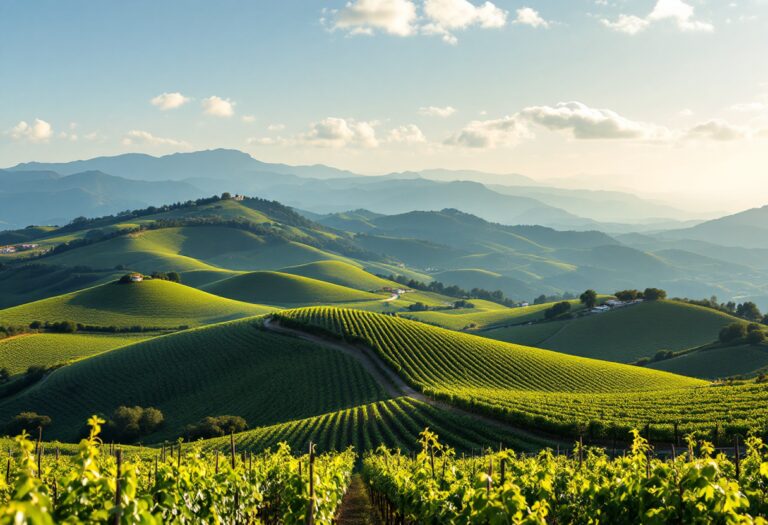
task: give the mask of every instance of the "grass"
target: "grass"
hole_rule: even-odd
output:
[[[385,399],[387,394],[355,360],[339,352],[261,330],[257,319],[230,322],[159,337],[95,356],[54,371],[49,377],[13,397],[0,402],[0,420],[5,421],[22,411],[32,410],[53,417],[52,426],[46,430],[47,439],[75,440],[85,419],[95,413],[109,414],[120,405],[155,406],[164,412],[166,423],[158,433],[146,438],[147,442],[179,435],[184,427],[206,416],[230,414],[244,417],[251,426],[267,425],[326,413]]]
[[[242,301],[275,305],[298,305],[344,303],[380,300],[385,297],[299,275],[269,271],[258,271],[235,276],[209,285],[204,290],[216,295]]]
[[[563,321],[505,328],[483,332],[483,336],[504,341],[531,345],[574,355],[627,363],[633,362],[643,357],[651,357],[659,350],[680,351],[700,346],[716,339],[721,327],[738,320],[728,315],[711,309],[673,301],[653,301],[630,306],[614,311]]]
[[[373,450],[380,445],[403,450],[419,450],[418,434],[428,427],[439,435],[442,442],[449,443],[462,452],[497,447],[501,444],[519,450],[536,450],[541,444],[537,442],[522,441],[518,436],[501,429],[481,423],[469,417],[455,414],[406,397],[401,397],[359,406],[314,417],[254,429],[235,435],[237,448],[258,451],[273,447],[282,442],[288,443],[292,450],[306,450],[309,440],[317,444],[319,451],[343,450],[352,445],[359,452]],[[229,437],[203,441],[203,448],[227,451],[230,444]]]
[[[273,310],[263,306],[240,302],[220,297],[183,285],[160,280],[148,280],[140,283],[122,284],[111,283],[6,309],[0,311],[0,319],[6,324],[27,325],[33,321],[53,321],[68,320],[88,325],[128,327],[135,326],[173,328],[183,325],[194,326],[219,322],[263,313]]]
[[[768,385],[749,384],[745,386],[711,387],[704,381],[654,370],[515,345],[437,328],[395,317],[329,307],[288,310],[284,315],[300,323],[316,325],[354,340],[362,340],[373,349],[412,386],[430,395],[519,424],[572,435],[580,425],[587,425],[593,434],[606,436],[616,429],[626,430],[652,423],[670,432],[675,421],[684,429],[712,428],[716,421],[726,421],[744,431],[763,417],[765,404],[768,400]]]
[[[12,375],[23,373],[31,366],[43,366],[47,367],[72,362],[144,340],[150,337],[144,334],[86,334],[82,333],[68,334],[39,333],[19,336],[0,340],[0,368],[7,368]]]
[[[375,291],[387,287],[399,287],[400,285],[376,276],[356,266],[340,261],[321,261],[312,263],[280,269],[281,272],[310,278],[364,291]]]
[[[43,265],[31,265],[0,271],[0,309],[18,305],[67,293],[115,280],[124,272],[118,272],[114,270],[104,271],[85,271],[85,269],[58,267]]]
[[[768,367],[768,347],[764,345],[757,346],[749,345],[737,345],[695,350],[673,358],[649,364],[649,368],[708,379],[714,379],[738,376],[748,376]]]

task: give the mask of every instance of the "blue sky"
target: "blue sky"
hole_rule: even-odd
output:
[[[153,1],[1,0],[0,11],[0,167],[30,160],[66,160],[139,151],[155,154],[219,147],[239,148],[263,160],[299,164],[321,162],[368,173],[431,167],[473,168],[502,173],[516,172],[578,186],[627,188],[650,194],[684,194],[689,200],[723,198],[733,207],[767,202],[768,132],[768,2],[764,0],[542,0],[482,2],[478,0],[285,0],[277,2],[169,0]]]

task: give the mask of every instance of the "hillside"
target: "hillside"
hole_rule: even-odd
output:
[[[758,416],[758,406],[768,400],[768,385],[753,385],[713,388],[702,381],[648,369],[571,356],[555,352],[505,343],[428,326],[403,319],[364,312],[323,307],[289,310],[282,315],[298,327],[314,325],[367,345],[412,386],[430,395],[519,424],[573,435],[577,424],[588,424],[592,436],[607,435],[620,429],[624,431],[644,420],[671,435],[672,423],[679,422],[680,428],[691,429],[728,417],[734,425],[748,427]],[[700,410],[690,411],[694,403]]]
[[[647,367],[660,370],[702,378],[715,379],[739,376],[752,376],[768,370],[768,347],[764,345],[757,346],[751,345],[736,345],[712,348],[704,348],[685,353],[679,356],[661,361],[647,364]]]
[[[483,336],[503,341],[529,345],[574,355],[624,363],[632,363],[643,357],[652,357],[659,350],[679,351],[699,346],[716,340],[721,327],[738,320],[715,310],[673,301],[650,301],[608,312],[569,320],[503,328],[482,332]]]
[[[704,241],[731,247],[766,249],[768,244],[768,205],[760,208],[755,208],[702,223],[690,228],[669,231],[658,235],[660,238],[693,240]]]
[[[172,328],[214,323],[268,312],[272,308],[230,300],[179,284],[161,280],[146,280],[140,283],[120,284],[115,282],[6,309],[0,311],[0,322],[7,324],[26,325],[37,320],[42,322],[68,320],[83,324],[104,327],[114,326],[121,327],[141,326],[155,328]]]
[[[362,301],[383,300],[385,296],[377,295],[351,288],[307,277],[280,272],[260,271],[235,276],[204,287],[206,291],[215,295],[245,302],[275,305],[289,305],[347,303]]]
[[[293,274],[364,291],[371,291],[380,290],[386,287],[398,287],[396,283],[378,277],[356,266],[340,261],[319,261],[319,262],[283,268],[279,271],[283,273]]]
[[[312,416],[386,399],[385,393],[355,360],[339,352],[259,330],[256,320],[243,320],[163,336],[89,358],[55,371],[48,378],[10,399],[0,401],[0,419],[5,421],[21,411],[31,410],[52,416],[53,424],[46,432],[49,439],[75,440],[84,421],[93,413],[109,414],[120,405],[155,406],[163,411],[167,421],[160,432],[146,439],[150,441],[178,436],[185,425],[211,415],[234,414],[244,417],[251,426],[266,425]]]

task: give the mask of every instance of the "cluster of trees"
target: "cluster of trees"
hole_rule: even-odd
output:
[[[35,412],[21,412],[16,416],[6,425],[5,430],[6,434],[10,436],[16,436],[24,432],[26,432],[31,435],[36,434],[39,430],[48,427],[52,421],[50,417],[46,415],[41,415]]]
[[[566,301],[572,300],[576,298],[575,295],[569,292],[566,292],[561,295],[557,294],[553,295],[548,295],[542,294],[535,298],[533,302],[534,305],[544,304],[553,302]]]
[[[491,291],[480,288],[474,288],[470,290],[466,290],[456,285],[447,285],[438,281],[433,281],[427,284],[401,275],[377,275],[380,277],[403,285],[408,288],[436,293],[450,297],[462,299],[473,299],[486,300],[507,306],[517,306],[514,301],[506,297],[501,290]]]
[[[29,332],[28,328],[23,326],[5,325],[0,325],[0,340],[5,338],[23,334]]]
[[[755,303],[750,301],[746,301],[742,303],[737,303],[733,301],[724,302],[720,302],[715,295],[708,299],[693,299],[683,298],[678,300],[692,304],[713,309],[739,317],[751,322],[760,322],[763,324],[768,324],[768,314],[763,314]]]
[[[652,301],[657,300],[662,300],[667,298],[667,293],[665,290],[657,288],[647,288],[643,291],[641,291],[634,289],[623,290],[615,292],[614,295],[617,299],[625,302],[640,299]]]
[[[465,299],[461,299],[454,302],[449,306],[443,306],[431,307],[421,302],[417,302],[409,305],[408,310],[413,312],[417,312],[433,310],[437,311],[441,310],[462,309],[468,309],[475,308],[475,305],[469,301]]]
[[[756,323],[752,323],[734,322],[722,328],[719,334],[719,342],[726,344],[741,342],[745,342],[749,344],[756,345],[763,343],[766,339],[766,335],[764,331],[764,327]]]
[[[180,274],[174,271],[168,272],[160,272],[156,271],[149,275],[142,275],[143,280],[151,280],[155,279],[162,280],[179,283],[181,282]],[[132,281],[132,273],[128,273],[120,277],[120,278],[117,282],[120,284],[130,284]]]
[[[551,307],[545,310],[544,314],[545,320],[552,320],[558,318],[566,318],[570,317],[571,303],[567,301],[563,301],[555,304]]]
[[[188,441],[218,437],[240,432],[248,429],[248,425],[246,420],[239,416],[224,415],[220,416],[209,416],[204,418],[194,425],[188,425],[185,429],[185,435]]]
[[[121,406],[116,409],[108,420],[106,424],[102,435],[105,440],[127,443],[134,442],[144,436],[151,434],[163,425],[164,421],[164,415],[159,409],[151,407],[146,408],[138,406]]]

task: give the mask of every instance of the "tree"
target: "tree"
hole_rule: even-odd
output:
[[[768,325],[768,314],[765,314],[761,322],[762,324],[767,325]]]
[[[588,308],[593,308],[597,303],[597,292],[591,289],[589,289],[582,293],[579,298],[581,303],[585,305]]]
[[[567,313],[571,310],[571,306],[570,302],[565,301],[557,303],[545,311],[545,319],[554,319],[558,317],[562,316]]]
[[[752,345],[758,345],[762,343],[766,340],[766,334],[761,330],[754,330],[748,332],[746,338],[746,342]]]
[[[231,193],[229,192],[223,192],[221,195],[221,200],[230,200],[232,197]]]
[[[186,435],[189,440],[205,439],[223,436],[228,434],[241,432],[247,429],[248,425],[246,420],[239,416],[224,415],[220,416],[209,416],[204,418],[194,425],[188,425],[185,430]]]
[[[127,406],[120,406],[113,413],[112,417],[108,422],[105,428],[105,437],[118,441],[127,442],[131,442],[136,440],[140,437],[150,434],[162,425],[164,421],[164,417],[161,411],[155,408],[146,408],[138,406],[129,407]]]
[[[39,414],[35,412],[21,412],[11,420],[11,421],[6,427],[6,431],[8,435],[15,436],[20,434],[24,431],[30,434],[37,431],[40,428],[44,428],[50,425],[52,420],[49,416]]]
[[[624,290],[615,292],[615,297],[619,300],[625,302],[635,300],[642,297],[642,292],[637,290],[633,289],[631,290]]]
[[[667,295],[666,291],[662,289],[654,288],[646,288],[643,294],[643,298],[650,301],[661,300],[666,299]]]
[[[167,273],[167,280],[172,282],[179,283],[181,282],[181,278],[179,273],[174,271],[172,271]]]
[[[762,320],[763,316],[756,304],[753,302],[745,302],[738,305],[736,309],[736,314],[741,317],[750,321],[758,321]]]
[[[743,339],[747,334],[747,328],[745,324],[741,322],[734,322],[722,328],[719,334],[719,339],[721,343],[728,343]]]

